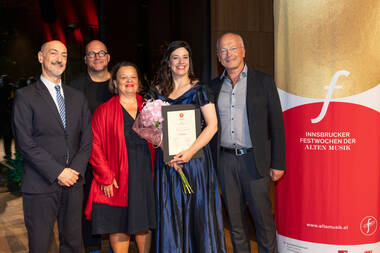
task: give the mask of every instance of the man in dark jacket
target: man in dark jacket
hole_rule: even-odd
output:
[[[61,76],[66,67],[67,57],[67,50],[64,44],[59,41],[51,41],[44,44],[37,56],[42,67],[42,74],[39,80],[32,84],[16,91],[13,112],[13,128],[16,144],[24,159],[21,190],[23,194],[23,205],[25,224],[28,232],[29,246],[29,253],[47,253],[55,221],[57,220],[59,233],[61,253],[79,253],[81,249],[81,229],[83,181],[87,164],[91,151],[92,135],[90,117],[87,101],[82,93],[70,87],[63,85],[61,81]]]
[[[285,169],[285,142],[282,111],[276,87],[272,77],[261,72],[253,70],[245,64],[245,50],[243,40],[238,34],[226,33],[217,41],[218,59],[225,69],[222,75],[211,82],[210,87],[215,97],[215,103],[218,115],[219,129],[211,144],[215,161],[219,181],[231,226],[231,236],[235,252],[244,253],[251,252],[245,214],[246,210],[246,202],[255,223],[258,252],[277,252],[276,233],[270,196],[270,179],[276,181],[280,179]]]

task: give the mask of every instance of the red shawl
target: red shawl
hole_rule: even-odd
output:
[[[86,219],[91,219],[92,203],[97,203],[123,207],[128,206],[128,159],[124,133],[124,123],[123,114],[118,95],[115,95],[108,101],[99,106],[94,113],[92,120],[93,141],[91,157],[89,161],[93,167],[93,173],[94,179],[92,182],[88,200],[85,210]],[[101,190],[101,185],[112,185],[114,177],[118,184],[119,188],[114,190],[114,197],[107,198]],[[138,109],[141,112],[144,100],[140,95],[136,94]],[[152,164],[153,169],[154,153],[154,148],[149,143],[149,148],[151,152]]]

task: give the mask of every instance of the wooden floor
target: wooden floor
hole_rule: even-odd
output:
[[[22,203],[22,199],[20,194],[15,194],[7,192],[7,188],[5,186],[5,171],[0,162],[0,253],[28,253],[28,245],[27,234],[24,222]],[[227,250],[228,253],[233,253],[229,230],[228,229],[228,221],[225,214],[224,215],[225,234]],[[50,244],[49,253],[58,253],[59,251],[58,245],[59,245],[58,239],[57,226],[55,226],[54,235]],[[250,225],[251,243],[252,253],[257,253],[257,246],[251,219],[246,220]],[[105,236],[102,243],[102,253],[108,253],[109,243]],[[135,244],[132,243],[129,252],[134,253],[138,252]],[[2,140],[0,140],[0,160],[4,154],[2,148]],[[84,252],[83,248],[81,252]]]
[[[25,228],[22,207],[22,199],[20,195],[14,194],[7,192],[2,192],[0,195],[0,253],[28,253],[28,248],[27,233]],[[51,242],[49,252],[54,253],[59,252],[58,247],[57,229],[55,229],[54,236]],[[230,233],[228,229],[225,229],[225,233],[227,246],[227,252],[232,253],[232,245],[230,239]],[[257,252],[257,246],[254,240],[254,235],[252,235],[251,245],[252,249],[252,252]],[[108,253],[107,247],[108,243],[106,237],[103,241],[103,248],[101,252]],[[132,243],[130,252],[134,253],[137,252],[136,247]],[[0,187],[0,191],[4,191],[5,187]],[[227,221],[224,222],[228,227]]]

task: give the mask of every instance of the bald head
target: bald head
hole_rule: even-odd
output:
[[[220,38],[217,42],[217,55],[220,63],[223,65],[230,76],[234,75],[241,72],[244,67],[245,63],[244,61],[245,57],[245,51],[243,39],[240,35],[232,33],[227,33],[220,37]]]
[[[67,59],[67,49],[65,45],[61,42],[57,40],[53,40],[45,43],[41,46],[41,50],[38,54],[38,59],[41,64],[42,68],[42,75],[49,80],[55,83],[59,82],[62,74],[66,67]]]
[[[85,50],[86,54],[91,51],[92,51],[93,48],[100,48],[104,51],[107,52],[107,48],[105,44],[102,42],[98,40],[93,40],[89,42],[86,46]]]
[[[64,48],[67,51],[66,47],[61,41],[57,40],[51,40],[53,41],[49,41],[42,44],[40,51],[42,52],[46,51],[47,48],[56,47]]]
[[[220,41],[224,40],[225,39],[232,39],[230,38],[237,40],[242,48],[245,48],[244,44],[244,40],[243,39],[239,34],[233,33],[226,33],[224,34],[218,39],[216,44],[218,52],[220,48]]]
[[[94,75],[98,75],[98,74],[110,76],[107,67],[110,60],[110,56],[108,53],[106,45],[102,42],[98,40],[94,40],[89,42],[86,46],[86,54],[84,58],[89,73],[94,79]]]

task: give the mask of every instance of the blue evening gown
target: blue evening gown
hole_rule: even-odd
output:
[[[156,253],[221,253],[226,252],[223,226],[222,207],[215,171],[209,147],[207,144],[203,149],[203,154],[201,158],[193,158],[187,163],[183,164],[183,171],[194,191],[194,194],[184,194],[179,174],[171,167],[165,164],[163,160],[163,154],[160,148],[156,149],[155,168],[155,185],[157,212],[157,226],[156,235],[153,241]],[[174,100],[165,97],[156,92],[155,97],[171,104],[193,104],[198,107],[211,103],[203,87],[198,83],[181,96]]]

